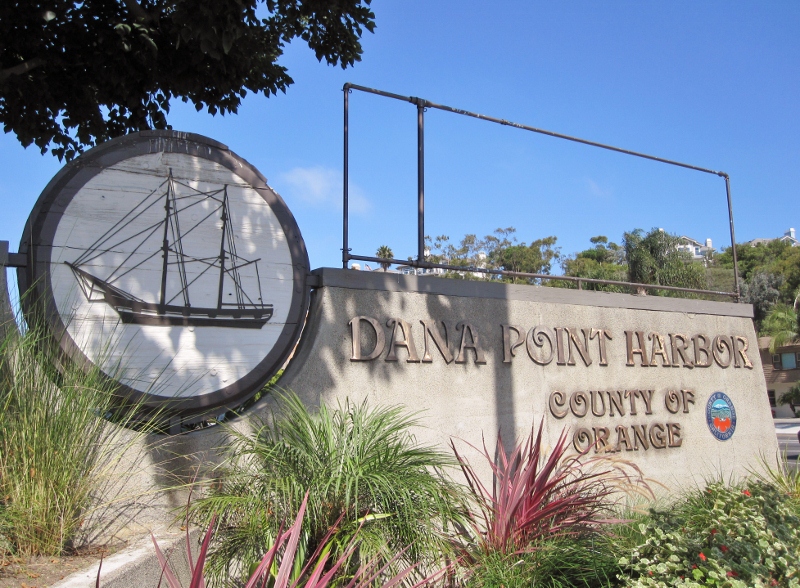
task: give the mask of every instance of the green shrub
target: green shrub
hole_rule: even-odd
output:
[[[539,541],[537,545],[532,545],[529,551],[508,554],[498,551],[493,551],[479,555],[465,582],[465,588],[528,588],[532,587],[551,588],[603,588],[617,585],[616,577],[621,571],[610,543],[613,537],[603,532],[590,535],[554,538]]]
[[[630,556],[621,558],[620,564],[626,569],[625,586],[640,587],[684,586],[688,587],[713,586],[729,588],[743,588],[757,586],[798,587],[800,581],[800,520],[789,505],[787,496],[773,486],[759,481],[752,481],[745,485],[709,484],[704,490],[694,492],[667,510],[652,511],[648,521],[640,524],[640,531],[647,540],[635,548]]]
[[[215,513],[220,522],[208,560],[208,574],[215,582],[242,575],[261,558],[276,539],[280,524],[295,518],[307,490],[309,497],[296,564],[298,572],[308,556],[324,543],[331,528],[336,530],[331,540],[332,558],[337,558],[357,533],[357,548],[350,570],[376,558],[387,562],[404,549],[403,562],[423,562],[423,568],[433,568],[449,544],[442,531],[447,525],[463,520],[463,490],[440,473],[440,469],[454,465],[452,457],[418,444],[408,430],[417,421],[403,415],[400,408],[371,408],[347,402],[333,410],[323,407],[313,415],[294,394],[281,395],[271,424],[264,424],[250,435],[233,433],[229,464],[206,496],[193,504],[193,517],[204,524]]]

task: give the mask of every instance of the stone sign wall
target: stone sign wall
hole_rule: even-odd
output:
[[[673,490],[712,477],[746,474],[748,468],[758,468],[760,456],[775,457],[777,447],[749,305],[669,298],[451,280],[438,278],[325,269],[316,271],[321,286],[314,294],[306,333],[280,384],[312,403],[367,399],[372,404],[401,404],[419,413],[424,427],[416,432],[418,439],[447,447],[452,437],[479,446],[483,435],[491,447],[499,429],[506,439],[528,433],[532,425],[542,422],[551,446],[565,428],[575,449],[633,461],[652,479]]]

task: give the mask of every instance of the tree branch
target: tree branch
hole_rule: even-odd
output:
[[[39,57],[36,57],[9,68],[0,71],[0,83],[3,83],[5,80],[14,75],[21,75],[45,64],[45,60]]]

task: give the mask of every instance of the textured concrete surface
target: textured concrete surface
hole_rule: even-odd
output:
[[[470,282],[325,269],[319,272],[322,287],[315,292],[307,329],[297,353],[279,384],[298,393],[310,404],[368,400],[372,404],[401,404],[419,413],[423,426],[415,432],[419,440],[446,448],[454,437],[458,446],[480,445],[484,435],[491,449],[498,429],[506,440],[526,434],[533,424],[543,423],[547,441],[552,447],[562,430],[608,428],[617,442],[616,427],[641,426],[679,424],[681,446],[618,451],[604,455],[635,462],[649,478],[673,491],[712,478],[746,475],[748,468],[757,468],[761,454],[773,460],[777,447],[749,305]],[[398,361],[386,361],[387,350],[373,361],[352,361],[350,320],[358,316],[372,317],[382,325],[388,351],[393,334],[386,321],[401,319],[410,324],[417,353],[422,358],[424,345],[422,319],[446,322],[450,352],[457,356],[461,332],[454,327],[467,321],[479,335],[486,363],[478,365],[469,349],[466,363],[447,363],[430,340],[431,363],[409,362],[406,347],[394,347]],[[753,368],[713,365],[705,368],[665,367],[662,356],[655,356],[656,367],[642,367],[640,356],[634,356],[635,366],[627,366],[625,331],[643,331],[650,351],[650,333],[745,337],[749,343],[747,354]],[[503,363],[502,324],[519,325],[524,331],[536,326],[606,330],[613,338],[607,342],[607,365],[600,365],[598,339],[590,340],[591,366],[577,357],[574,365],[538,365],[529,357],[523,344],[509,363]],[[560,391],[568,398],[575,392],[640,390],[653,390],[651,415],[644,414],[640,400],[637,415],[625,414],[595,416],[554,418],[548,404],[551,393]],[[711,393],[724,392],[734,403],[738,420],[731,439],[720,442],[712,435],[706,421],[706,403]],[[694,403],[672,415],[664,401],[670,391],[692,390]],[[375,337],[372,327],[362,322],[364,355],[373,349]],[[405,337],[399,330],[394,335],[399,341]]]

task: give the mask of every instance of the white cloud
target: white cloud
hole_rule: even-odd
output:
[[[342,173],[336,169],[320,166],[298,167],[279,175],[277,183],[282,187],[282,191],[288,196],[295,198],[315,207],[342,210]],[[358,214],[366,214],[371,208],[371,203],[360,188],[351,184],[349,192],[349,207],[351,212]]]
[[[603,199],[608,198],[613,194],[613,190],[609,188],[605,188],[601,187],[598,183],[588,177],[585,181],[589,192],[592,196]]]

